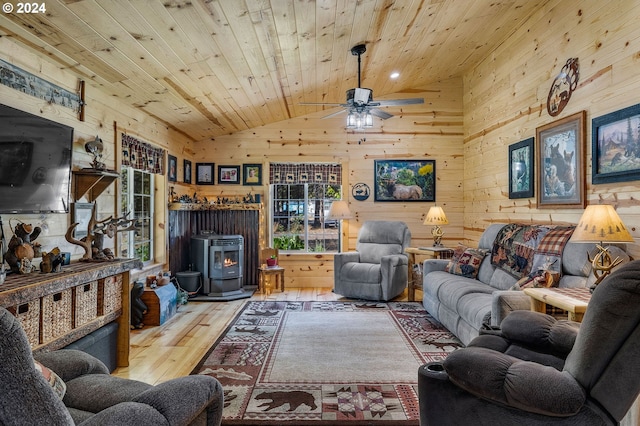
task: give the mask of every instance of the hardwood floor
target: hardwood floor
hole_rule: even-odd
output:
[[[342,296],[334,294],[330,288],[292,288],[282,292],[276,290],[269,295],[255,293],[252,298],[228,302],[190,302],[179,307],[178,314],[161,326],[147,326],[140,330],[132,330],[130,340],[130,367],[117,369],[113,374],[120,377],[138,380],[152,384],[160,383],[176,377],[188,376],[213,343],[226,328],[243,304],[249,300],[308,301],[322,301],[345,300]],[[394,300],[407,301],[406,291]],[[422,294],[416,294],[416,300],[420,300]]]

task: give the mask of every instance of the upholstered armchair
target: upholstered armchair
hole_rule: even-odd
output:
[[[0,392],[2,399],[0,406],[0,425],[116,425],[148,426],[155,425],[201,425],[216,426],[221,424],[223,401],[223,391],[217,379],[207,376],[189,376],[172,380],[153,386],[142,382],[111,376],[107,368],[102,362],[88,354],[77,350],[60,350],[42,354],[36,357],[46,374],[37,371],[26,335],[18,320],[5,309],[0,307]],[[59,379],[53,387],[45,377],[49,375],[49,369],[58,376],[67,387],[62,400],[54,390],[64,389]]]
[[[352,298],[380,301],[388,301],[403,292],[407,285],[408,271],[408,259],[404,251],[409,245],[412,237],[406,223],[394,221],[366,221],[359,232],[355,252],[339,253],[334,256],[334,292],[341,295]]]
[[[468,347],[454,351],[441,363],[429,363],[419,369],[419,390],[421,425],[445,426],[450,425],[616,425],[625,415],[640,393],[640,295],[640,261],[636,260],[619,267],[596,287],[581,324],[556,320],[548,315],[527,311],[515,311],[506,317],[498,333],[477,336]]]

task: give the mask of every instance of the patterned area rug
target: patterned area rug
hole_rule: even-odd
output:
[[[419,417],[417,385],[418,367],[426,362],[441,360],[450,352],[463,345],[427,313],[419,302],[372,303],[368,302],[259,302],[249,301],[193,373],[215,376],[225,388],[224,425],[404,425],[418,425]]]

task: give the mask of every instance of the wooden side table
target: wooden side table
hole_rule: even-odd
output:
[[[416,283],[413,278],[413,269],[416,262],[416,255],[429,256],[434,259],[439,259],[450,258],[453,253],[452,249],[445,247],[410,247],[405,250],[408,256],[408,301],[415,301],[415,290],[422,287],[421,283]]]
[[[527,288],[523,290],[531,299],[531,311],[546,313],[547,304],[563,310],[568,311],[568,319],[574,321],[581,322],[592,294],[588,288]]]

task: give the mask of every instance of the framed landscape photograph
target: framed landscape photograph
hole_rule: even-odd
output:
[[[183,159],[183,163],[184,177],[183,179],[184,183],[192,184],[192,164],[190,160]]]
[[[242,173],[243,179],[243,185],[262,185],[262,164],[243,164],[243,169]]]
[[[533,177],[534,171],[534,137],[509,145],[509,199],[528,198],[533,197],[534,191],[534,181]]]
[[[597,184],[640,180],[640,103],[605,115],[592,120],[592,183]]]
[[[168,155],[168,180],[171,182],[176,182],[177,178],[177,160],[176,156]]]
[[[537,208],[585,208],[585,152],[585,110],[540,127],[536,128],[536,137],[538,144],[536,183],[537,187]]]
[[[434,160],[375,160],[374,165],[375,197],[375,201],[398,201],[402,202],[415,201],[435,201],[436,165]]]
[[[214,185],[214,163],[196,163],[196,184],[201,185]]]
[[[240,166],[218,165],[218,184],[240,184]]]

